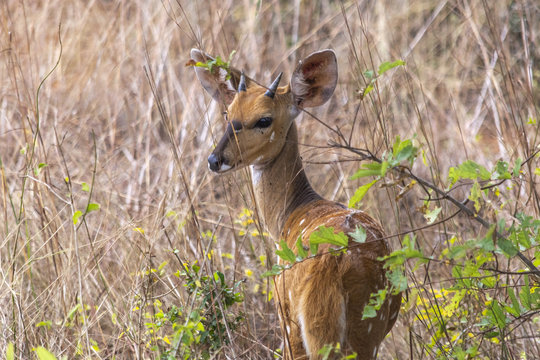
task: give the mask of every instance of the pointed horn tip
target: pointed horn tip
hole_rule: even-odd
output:
[[[240,81],[238,87],[238,91],[236,92],[243,92],[247,91],[245,79],[244,71],[242,70],[240,78]]]
[[[269,98],[274,98],[275,94],[276,91],[280,81],[283,74],[283,72],[280,72],[268,89],[265,93],[265,95],[271,97]]]

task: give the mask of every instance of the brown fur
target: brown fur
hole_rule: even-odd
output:
[[[349,234],[359,225],[367,231],[366,243],[359,244],[350,240],[347,252],[337,256],[329,253],[329,246],[321,245],[316,257],[298,263],[275,278],[275,299],[284,338],[284,359],[319,359],[318,350],[325,345],[339,342],[346,353],[358,352],[358,359],[375,359],[379,345],[396,321],[401,301],[401,294],[388,297],[374,319],[362,320],[363,309],[371,294],[388,286],[382,262],[376,259],[389,253],[382,228],[367,214],[321,198],[311,187],[304,172],[298,150],[297,130],[294,119],[304,106],[317,106],[323,104],[333,93],[337,79],[337,63],[333,51],[327,50],[311,54],[294,71],[290,85],[280,88],[273,98],[263,95],[267,89],[251,84],[245,92],[231,94],[232,83],[220,75],[197,69],[197,75],[203,86],[217,100],[224,101],[228,106],[229,127],[210,157],[214,171],[223,172],[251,165],[252,176],[257,205],[264,223],[275,240],[285,239],[291,249],[296,249],[296,239],[301,235],[305,247],[309,247],[309,236],[322,225]],[[259,128],[254,125],[263,117],[273,118],[270,126]],[[192,57],[196,59],[205,58],[198,50],[192,50]],[[236,70],[232,79],[238,77]]]
[[[401,300],[401,295],[392,296],[383,305],[375,318],[362,321],[363,308],[372,293],[388,286],[382,263],[376,259],[389,253],[382,229],[373,219],[363,212],[345,208],[339,204],[325,200],[317,200],[296,210],[288,219],[282,233],[290,248],[294,249],[297,237],[301,235],[305,247],[309,246],[309,235],[322,225],[334,228],[335,232],[342,231],[346,234],[354,231],[359,224],[367,231],[367,240],[362,245],[350,240],[348,253],[336,256],[328,253],[329,246],[321,246],[319,253],[324,255],[296,264],[275,279],[277,306],[284,320],[283,330],[290,329],[288,336],[293,358],[298,359],[305,355],[299,318],[310,319],[304,332],[310,349],[318,349],[326,344],[340,342],[347,352],[353,350],[358,353],[358,359],[373,359],[379,345],[395,323]],[[342,313],[344,307],[346,321],[342,325],[339,320]],[[290,353],[286,351],[285,358],[290,359]]]

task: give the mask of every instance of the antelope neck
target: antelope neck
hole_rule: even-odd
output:
[[[285,143],[281,152],[272,162],[264,165],[252,165],[251,169],[254,189],[258,209],[268,230],[274,239],[278,240],[283,229],[285,223],[294,210],[310,202],[322,199],[312,188],[305,174],[299,152],[297,130],[295,123],[293,122],[288,132]]]

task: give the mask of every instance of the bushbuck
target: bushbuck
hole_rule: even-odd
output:
[[[330,245],[320,246],[317,255],[295,264],[274,278],[276,307],[280,321],[284,344],[283,359],[320,359],[319,350],[326,345],[339,343],[345,353],[357,352],[359,359],[375,359],[380,344],[397,319],[401,301],[401,294],[389,295],[373,318],[362,319],[363,311],[372,294],[389,286],[382,261],[377,259],[390,253],[382,227],[366,213],[323,198],[312,188],[305,174],[299,152],[297,126],[293,120],[305,109],[322,105],[332,96],[338,79],[337,62],[334,50],[323,50],[310,55],[297,65],[288,85],[279,87],[281,73],[268,88],[258,85],[235,69],[193,67],[202,85],[214,99],[225,104],[227,123],[225,133],[208,158],[208,166],[213,172],[222,173],[250,166],[257,208],[266,227],[275,241],[285,240],[291,249],[296,249],[296,242],[300,235],[305,247],[309,246],[310,235],[321,226],[333,227],[335,232],[351,233],[361,226],[366,232],[367,237],[364,243],[355,242],[349,237],[349,248],[338,255],[332,253]],[[192,61],[205,63],[213,58],[194,48],[191,52]]]

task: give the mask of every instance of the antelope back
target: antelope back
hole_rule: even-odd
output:
[[[213,98],[227,105],[227,126],[224,134],[209,158],[209,166],[212,171],[221,172],[250,165],[265,165],[275,159],[282,149],[290,126],[303,107],[312,107],[324,104],[332,95],[337,82],[337,64],[335,53],[330,49],[312,54],[299,64],[293,73],[289,85],[278,87],[281,73],[268,88],[259,86],[233,68],[230,73],[231,77],[227,80],[227,71],[217,67],[213,72],[201,67],[195,67],[196,74],[203,86]],[[213,58],[193,48],[191,55],[196,62],[203,62]]]

